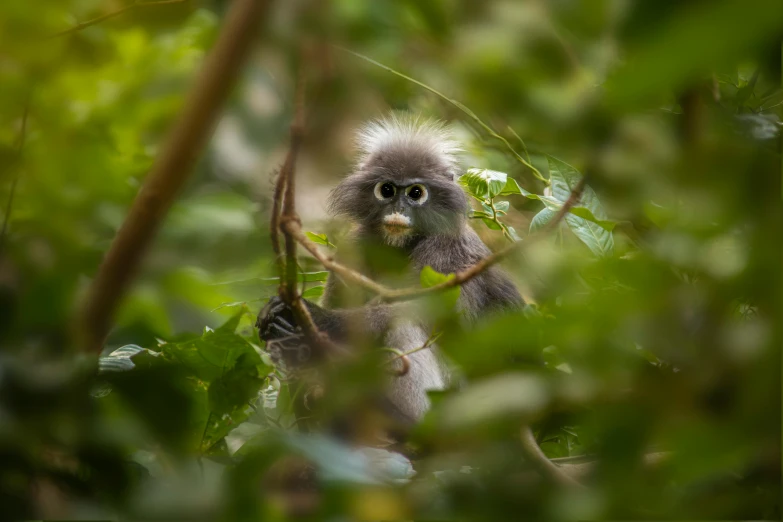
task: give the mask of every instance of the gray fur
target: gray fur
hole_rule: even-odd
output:
[[[360,251],[375,248],[384,243],[398,249],[407,257],[412,280],[427,264],[440,273],[451,273],[466,269],[491,253],[467,223],[466,214],[469,207],[466,196],[455,180],[457,169],[454,153],[459,149],[441,124],[421,121],[408,117],[394,116],[388,119],[372,123],[361,130],[358,139],[360,155],[355,171],[344,179],[330,194],[329,207],[335,215],[347,218],[357,226],[353,239]],[[427,340],[430,329],[417,315],[415,302],[346,308],[341,290],[348,286],[331,273],[322,300],[326,310],[308,303],[319,327],[336,340],[350,340],[349,332],[373,339],[378,343],[405,352],[422,346]],[[388,397],[405,419],[416,421],[430,408],[426,391],[443,389],[449,383],[449,373],[434,346],[410,355],[410,371],[402,377],[392,377],[388,386]],[[458,303],[459,310],[469,324],[488,312],[518,308],[523,301],[511,280],[497,267],[492,267],[463,285]],[[392,236],[384,226],[384,216],[400,213],[411,226],[404,233]],[[403,189],[415,183],[425,185],[430,195],[426,202],[419,204],[406,196]],[[394,197],[379,200],[374,193],[377,184],[387,182],[399,187]],[[276,317],[259,316],[260,336],[266,340],[274,336],[266,333]],[[364,267],[358,267],[373,278],[379,275]]]
[[[434,126],[440,139],[448,140],[441,148],[433,147],[431,139],[424,139],[422,145],[415,140],[416,133],[405,127],[392,131],[399,139],[376,150],[365,152],[354,173],[345,178],[331,193],[330,208],[336,214],[349,218],[359,226],[355,237],[359,242],[376,243],[379,236],[383,216],[392,209],[407,211],[413,223],[413,231],[402,246],[408,255],[412,269],[416,274],[427,264],[440,273],[451,273],[466,269],[491,253],[466,222],[468,203],[464,192],[455,181],[456,168],[452,156],[437,152],[444,149],[453,149],[441,126]],[[449,381],[448,372],[437,354],[437,346],[410,355],[411,369],[407,375],[393,378],[389,388],[390,399],[408,418],[419,419],[430,405],[425,391],[443,389]],[[489,311],[517,308],[522,304],[522,299],[510,279],[497,267],[493,267],[463,285],[458,305],[461,313],[469,323]],[[412,306],[390,305],[374,307],[371,313],[365,314],[364,325],[371,328],[381,326],[388,329],[383,344],[405,352],[422,346],[428,338],[428,326],[415,320]],[[377,201],[372,192],[377,182],[389,181],[401,187],[417,182],[423,182],[429,190],[429,200],[421,206],[406,206],[399,196],[389,201]],[[338,284],[336,276],[332,273],[323,302],[334,305],[331,295]],[[433,128],[432,124],[426,124],[419,134]],[[387,129],[394,126],[394,121],[383,124]],[[405,129],[413,135],[405,137]]]

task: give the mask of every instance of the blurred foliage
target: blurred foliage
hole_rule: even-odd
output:
[[[293,512],[320,520],[371,519],[773,519],[781,517],[780,205],[781,47],[783,12],[774,0],[626,2],[620,1],[292,1],[273,4],[250,62],[196,171],[171,211],[118,315],[101,363],[74,345],[72,326],[79,302],[161,145],[216,34],[229,1],[199,0],[138,8],[58,37],[56,33],[127,6],[122,0],[0,2],[0,344],[0,510],[4,519],[101,518],[280,519]],[[345,224],[325,220],[324,195],[350,167],[351,131],[361,122],[397,108],[451,121],[465,149],[461,182],[476,201],[472,224],[493,249],[521,239],[522,252],[505,265],[529,302],[525,309],[464,331],[452,314],[438,314],[439,344],[461,376],[462,386],[432,394],[433,409],[411,436],[406,457],[390,449],[351,446],[327,436],[299,431],[347,415],[373,420],[364,405],[380,383],[378,360],[369,356],[327,373],[327,399],[304,415],[299,406],[307,392],[271,366],[251,327],[256,313],[278,285],[268,236],[271,178],[287,147],[296,49],[303,36],[321,44],[308,69],[308,134],[299,169],[298,206],[314,241],[329,249],[346,233]],[[536,481],[520,450],[518,428],[532,421],[542,450],[561,464],[595,460],[584,491]],[[590,184],[560,226],[525,249],[525,237],[548,223],[568,198],[582,172]],[[300,258],[304,296],[318,299],[326,273],[311,258]],[[659,466],[644,466],[642,456],[655,450],[672,452]],[[449,275],[423,271],[422,285],[434,285]],[[350,49],[389,68],[380,67],[340,49]],[[456,295],[432,301],[438,309]]]

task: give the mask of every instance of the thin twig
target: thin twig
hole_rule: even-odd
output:
[[[81,344],[90,352],[99,352],[109,331],[112,319],[121,299],[137,271],[142,258],[177,194],[189,176],[214,127],[223,106],[254,40],[255,31],[268,4],[267,0],[233,0],[217,41],[207,57],[198,78],[189,94],[181,114],[173,126],[163,147],[102,263],[88,293],[78,326]]]
[[[287,221],[280,224],[283,231],[294,238],[317,260],[327,269],[346,279],[353,281],[379,295],[386,295],[394,290],[380,284],[356,271],[337,262],[330,256],[323,253],[317,245],[306,236],[301,227],[300,223],[293,221]]]
[[[0,252],[2,251],[11,214],[13,204],[19,179],[22,173],[17,172],[14,176],[10,189],[9,195],[3,219],[2,230],[0,230]],[[21,159],[23,147],[26,141],[27,125],[30,103],[30,97],[29,94],[25,103],[21,126],[15,157],[11,164],[11,168],[16,168],[18,163]]]
[[[402,364],[402,368],[394,373],[396,377],[401,377],[407,374],[410,370],[410,360],[409,356],[420,351],[430,348],[441,335],[441,331],[430,336],[423,345],[412,349],[406,352],[401,352],[395,349],[386,349],[395,352],[396,356],[391,358],[384,362],[384,366],[399,360]]]
[[[403,358],[423,350],[430,348],[437,340],[442,334],[441,331],[430,336],[421,346],[417,347],[405,352],[400,353],[384,362],[384,364],[389,364],[394,362],[399,359]]]
[[[305,75],[304,66],[300,64],[295,91],[294,117],[290,127],[290,143],[288,153],[280,175],[282,179],[278,184],[284,184],[284,195],[281,219],[299,221],[295,203],[296,186],[295,167],[298,152],[303,138],[304,128],[304,103]],[[286,234],[285,241],[285,269],[281,277],[281,293],[285,294],[286,301],[293,306],[298,300],[297,285],[298,266],[296,261],[297,247],[296,242]],[[300,60],[304,61],[304,56],[300,56]]]
[[[291,235],[309,252],[328,269],[336,273],[340,276],[354,282],[375,293],[382,300],[388,302],[404,301],[418,298],[429,294],[443,291],[464,284],[488,269],[518,249],[528,246],[546,236],[549,231],[555,229],[580,198],[588,177],[583,176],[573,189],[570,196],[551,220],[537,232],[490,255],[468,268],[455,274],[444,282],[428,287],[413,287],[398,289],[393,289],[380,284],[360,273],[335,261],[329,256],[322,253],[316,244],[309,240],[303,232],[299,223],[292,220],[282,222],[281,226],[286,234]]]
[[[151,2],[136,2],[115,11],[108,13],[87,21],[79,23],[72,27],[53,34],[44,39],[49,40],[80,31],[86,28],[104,21],[121,15],[137,8],[184,3],[189,0],[160,0]]]
[[[289,158],[287,154],[286,160],[283,166],[278,172],[273,194],[273,202],[272,213],[270,223],[270,238],[278,270],[278,275],[277,282],[282,281],[285,271],[285,266],[280,244],[279,234],[280,230],[280,217],[282,201],[285,189],[286,177],[283,173],[288,166]]]

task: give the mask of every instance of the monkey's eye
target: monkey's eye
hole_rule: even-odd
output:
[[[426,188],[422,185],[417,184],[411,186],[406,189],[406,193],[408,197],[420,204],[424,203],[428,198],[428,192]]]
[[[396,187],[392,183],[388,182],[380,182],[375,186],[374,193],[377,199],[381,200],[386,199],[393,197],[396,193]]]

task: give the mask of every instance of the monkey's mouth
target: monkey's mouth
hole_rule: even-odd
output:
[[[397,212],[384,216],[383,223],[383,227],[385,232],[391,235],[404,235],[409,233],[412,230],[410,218]]]
[[[384,224],[384,230],[388,233],[393,235],[397,235],[406,234],[410,232],[411,228],[410,226],[393,224]]]

